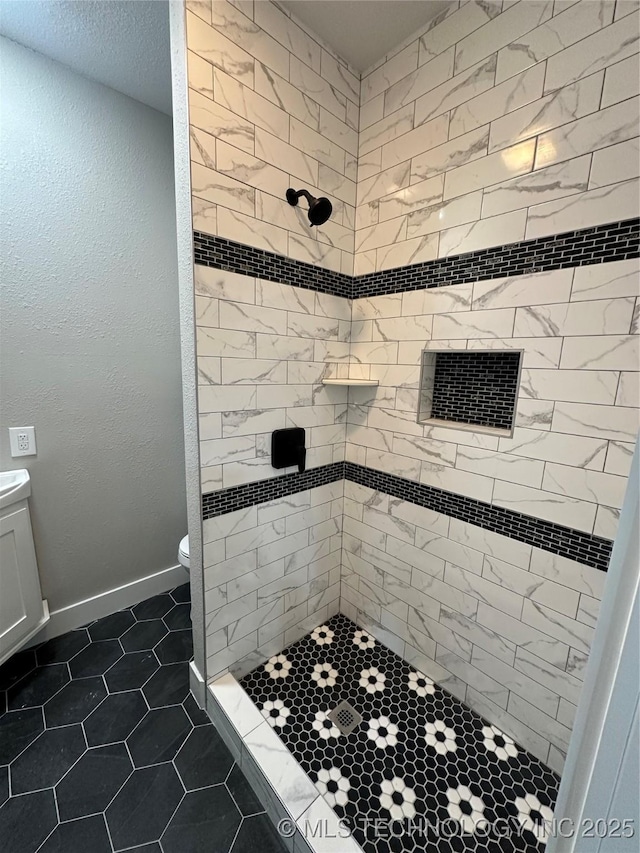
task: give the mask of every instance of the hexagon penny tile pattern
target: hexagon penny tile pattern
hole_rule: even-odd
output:
[[[141,853],[280,853],[285,849],[258,800],[215,729],[189,693],[189,661],[192,655],[189,587],[187,583],[167,594],[159,595],[14,656],[0,668],[0,849],[9,853],[110,853],[126,851]]]
[[[559,777],[512,740],[340,614],[244,677],[240,683],[328,802],[347,825],[365,853],[422,853],[425,849],[437,853],[543,853],[559,785]],[[363,720],[346,736],[327,715],[345,699],[362,716]]]

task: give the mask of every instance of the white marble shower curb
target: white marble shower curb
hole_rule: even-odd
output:
[[[252,785],[257,791],[282,840],[292,853],[362,853],[362,849],[352,837],[345,835],[345,827],[333,810],[320,794],[295,758],[280,739],[233,675],[227,673],[208,684],[207,711]]]

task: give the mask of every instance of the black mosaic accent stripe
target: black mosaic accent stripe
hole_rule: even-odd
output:
[[[352,298],[361,298],[505,277],[622,260],[640,256],[640,218],[633,219],[485,249],[385,271],[377,272],[355,277]]]
[[[260,249],[200,232],[194,230],[194,259],[197,264],[257,277],[262,279],[351,299],[353,287],[353,280],[351,276]]]
[[[348,298],[361,298],[464,283],[627,259],[640,256],[640,218],[617,222],[500,246],[354,277],[194,230],[194,257],[197,264],[258,277],[263,279]]]
[[[333,482],[343,478],[400,499],[438,512],[593,567],[603,571],[607,570],[613,543],[609,540],[517,512],[349,462],[339,462],[306,471],[302,474],[295,473],[221,490],[203,495],[202,502],[203,520]]]
[[[204,520],[262,503],[337,481],[344,478],[344,462],[338,462],[310,469],[301,474],[296,472],[269,479],[232,487],[208,493],[202,496],[202,516]]]
[[[526,543],[533,546],[606,571],[608,566],[612,545],[611,541],[580,531],[477,500],[352,463],[348,462],[344,466],[346,479],[477,526]]]

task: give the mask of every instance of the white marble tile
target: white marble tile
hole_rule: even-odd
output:
[[[475,98],[493,87],[496,67],[496,59],[494,55],[467,69],[438,86],[416,100],[416,108],[415,118],[416,124],[421,124],[433,117],[454,109],[460,105]]]
[[[606,68],[603,87],[601,107],[603,108],[638,95],[640,91],[640,54],[636,53],[626,59]]]
[[[355,104],[359,104],[360,100],[360,81],[347,67],[332,56],[324,49],[321,58],[321,76],[336,90],[340,92]]]
[[[632,99],[595,112],[539,136],[536,151],[535,170],[597,150],[638,136],[638,126],[640,119],[640,109],[636,100]]]
[[[543,168],[522,176],[496,184],[485,189],[482,208],[482,216],[487,217],[529,206],[562,198],[586,191],[588,185],[591,162],[591,156],[587,155]]]
[[[190,88],[209,98],[213,99],[213,80],[212,73],[213,69],[211,64],[192,51],[187,51],[188,84]]]
[[[432,336],[434,340],[441,339],[504,337],[510,337],[512,332],[515,313],[513,308],[500,308],[500,309],[466,312],[457,312],[449,314],[439,314],[434,316]]]
[[[618,384],[618,373],[613,371],[602,371],[542,370],[523,368],[520,381],[520,395],[534,399],[592,403],[612,405],[615,401],[616,391]]]
[[[359,113],[359,128],[361,132],[373,124],[381,120],[384,116],[384,95],[381,93],[361,105]]]
[[[451,285],[445,288],[433,288],[422,290],[410,291],[402,295],[402,316],[413,316],[419,314],[434,314],[470,310],[473,284]]]
[[[239,302],[255,303],[255,279],[249,276],[199,265],[194,265],[194,281],[196,294],[213,298],[230,299]]]
[[[193,225],[194,230],[198,230],[207,234],[218,234],[217,221],[217,205],[192,195],[192,203]]]
[[[566,672],[550,665],[541,659],[523,649],[517,649],[516,654],[515,666],[517,670],[529,676],[533,681],[538,683],[542,689],[551,691],[556,695],[575,705],[579,699],[583,683]],[[544,708],[536,702],[531,702],[537,707]]]
[[[422,467],[420,475],[420,482],[439,488],[488,502],[491,501],[494,481],[490,478],[481,475],[473,474],[445,466],[435,466],[426,462]]]
[[[321,109],[319,128],[320,134],[329,138],[336,144],[353,156],[357,156],[358,152],[358,133],[331,113],[323,108]]]
[[[637,436],[639,421],[639,414],[637,409],[629,408],[558,402],[555,406],[552,429],[578,436],[594,436],[598,438],[622,441],[633,442]]]
[[[520,36],[544,22],[552,15],[553,3],[546,0],[530,0],[524,4],[519,3],[505,11],[479,29],[469,34],[456,45],[456,56],[455,69],[457,73],[469,67],[514,41]]]
[[[574,272],[574,282],[571,297],[571,301],[577,301],[623,297],[628,296],[633,297],[640,296],[640,263],[636,258],[619,262],[585,266],[576,268]]]
[[[281,409],[274,409],[266,410],[254,409],[256,410],[230,411],[222,413],[222,428],[224,437],[244,435],[254,435],[258,433],[271,431],[285,427],[285,412]]]
[[[418,58],[418,41],[412,41],[407,47],[397,53],[391,58],[371,73],[363,77],[361,84],[361,101],[363,105],[373,98],[389,89],[392,85],[408,75],[417,68]]]
[[[395,83],[385,91],[385,115],[388,115],[403,106],[413,103],[416,99],[430,91],[453,76],[454,58],[454,46],[430,60]]]
[[[467,662],[461,659],[452,652],[442,649],[437,652],[436,659],[441,665],[452,672],[459,678],[496,704],[506,709],[509,695],[508,689]]]
[[[245,244],[280,254],[287,254],[288,236],[287,231],[271,224],[243,214],[220,207],[217,214],[218,236],[223,237]]]
[[[572,618],[576,616],[579,598],[579,593],[569,588],[528,571],[516,567],[493,556],[486,555],[483,566],[482,576],[492,583],[497,584],[516,593],[521,596],[543,604]]]
[[[519,428],[528,428],[542,430],[549,430],[551,426],[553,411],[553,402],[549,401],[543,401],[532,399],[526,399],[521,397],[517,399],[515,418],[515,426]]]
[[[441,200],[443,191],[444,176],[440,175],[399,189],[388,194],[379,200],[379,222],[391,219],[421,209]],[[408,183],[409,171],[407,167],[406,174]]]
[[[595,151],[593,155],[591,171],[589,181],[589,189],[625,181],[640,176],[640,138],[636,138]]]
[[[594,525],[594,535],[602,537],[607,539],[614,540],[617,533],[620,517],[620,510],[602,505],[597,507],[596,519]]]
[[[610,350],[617,351],[621,346],[623,354],[626,346],[625,337],[630,328],[634,304],[630,297],[606,300],[576,302],[554,305],[541,305],[517,308],[514,333],[520,335],[566,337],[570,355],[566,357],[563,350],[562,367],[570,368],[583,367],[613,369],[612,364],[619,362],[625,355],[617,355],[608,363],[596,364],[598,359]],[[596,346],[598,336],[601,344],[589,355],[586,348],[592,341]],[[584,353],[584,358],[580,362],[580,353]]]
[[[190,118],[191,124],[217,138],[222,137],[231,144],[250,153],[254,153],[254,140],[255,132],[254,125],[236,115],[229,110],[197,92],[191,90],[189,94]]]
[[[626,486],[626,478],[621,476],[600,472],[574,468],[569,466],[551,463],[546,463],[543,487],[546,490],[617,508],[621,508]]]
[[[505,685],[514,694],[550,716],[555,717],[559,703],[558,693],[551,687],[537,679],[534,674],[514,668],[495,658],[483,650],[479,649],[474,649],[471,663],[486,674],[494,678],[500,683]],[[560,678],[566,673],[557,672]]]
[[[561,642],[579,650],[589,652],[594,629],[578,622],[530,600],[525,600],[522,615],[523,622],[537,628]]]
[[[382,147],[382,167],[386,169],[393,165],[407,160],[446,142],[448,131],[448,116],[441,115],[389,142],[385,143]]]
[[[615,401],[617,405],[622,406],[640,408],[640,375],[636,372],[624,372],[620,374],[620,379]]]
[[[262,96],[315,130],[319,129],[320,107],[316,102],[264,65],[258,62],[255,66],[255,91]],[[270,3],[259,3],[261,8],[274,6]]]
[[[411,165],[411,183],[422,181],[441,173],[472,162],[486,156],[489,136],[489,125],[484,125],[441,145],[427,149],[423,152],[419,152],[413,158]]]
[[[222,0],[212,0],[212,27],[222,33],[233,33],[233,43],[242,48],[253,57],[267,65],[282,76],[287,76],[289,65],[289,52],[266,32],[231,4]]]
[[[391,142],[411,131],[414,127],[414,110],[413,103],[398,109],[392,113],[363,129],[359,134],[359,157],[369,154],[381,146]],[[399,162],[395,159],[394,163]]]
[[[447,229],[441,232],[440,237],[439,256],[443,257],[477,250],[506,243],[517,242],[524,238],[525,229],[526,211],[520,210],[481,220],[476,222]]]
[[[300,151],[305,151],[305,156],[311,157],[341,173],[344,172],[345,153],[344,149],[322,133],[318,133],[293,117],[290,120],[290,142],[292,146]]]
[[[592,533],[596,509],[594,504],[588,502],[549,492],[503,481],[496,479],[493,491],[493,504],[520,512],[533,517],[547,520],[559,524]]]
[[[569,647],[565,644],[545,633],[490,606],[480,602],[477,615],[477,623],[493,631],[511,643],[527,650],[555,666],[564,668],[568,657]]]
[[[623,476],[628,476],[630,470],[632,455],[633,457],[634,444],[630,443],[614,441],[610,441],[604,470],[608,473],[617,474]]]
[[[222,33],[214,29],[197,16],[187,12],[186,17],[186,27],[187,45],[189,49],[212,65],[241,80],[249,85],[253,85],[254,61],[252,56],[242,48],[238,42],[225,37]]]
[[[487,2],[473,2],[448,14],[443,21],[432,27],[420,38],[419,63],[423,64],[458,42],[500,14],[502,8],[501,3],[494,0]]]
[[[249,358],[255,356],[255,334],[235,330],[217,329],[209,329],[205,327],[197,328],[196,335],[198,356],[220,356],[245,357]]]
[[[444,199],[448,199],[474,191],[527,173],[532,170],[535,148],[535,140],[530,140],[495,153],[447,172],[445,179]]]
[[[378,248],[376,252],[376,270],[392,269],[435,259],[438,255],[439,235],[432,234],[405,240],[401,242]]]
[[[227,439],[219,439],[200,442],[200,461],[202,466],[206,467],[255,457],[255,439],[252,435],[239,438]]]
[[[507,481],[535,487],[541,487],[544,464],[541,461],[469,447],[459,447],[456,458],[455,467],[461,470]]]
[[[264,161],[272,164],[278,168],[314,185],[318,184],[318,163],[314,158],[259,128],[256,131],[255,154]]]
[[[638,52],[638,32],[637,21],[631,26],[623,19],[597,32],[574,45],[556,54],[548,59],[545,83],[545,92],[551,91],[609,66]]]
[[[507,147],[515,142],[527,139],[598,110],[602,85],[602,74],[598,73],[585,78],[530,103],[492,122],[489,140],[489,151],[493,152]]]
[[[482,192],[478,191],[416,210],[409,214],[407,218],[407,237],[411,238],[430,234],[464,224],[476,222],[480,218],[482,201]]]
[[[192,125],[190,127],[190,155],[192,164],[198,163],[211,169],[216,169],[216,138]]]
[[[255,190],[250,186],[220,172],[209,169],[197,163],[191,163],[191,176],[193,192],[199,197],[229,209],[235,210],[253,217],[255,210]]]
[[[298,59],[295,55],[291,55],[289,80],[296,88],[344,122],[346,116],[346,97],[322,77]]]
[[[318,73],[320,73],[321,55],[320,45],[309,36],[297,23],[282,12],[275,3],[265,2],[259,2],[255,4],[254,15],[255,22],[289,51]]]
[[[455,108],[451,114],[449,132],[451,138],[467,133],[482,126],[488,127],[489,122],[493,122],[525,105],[537,100],[542,94],[544,78],[544,65],[537,65],[489,89]]]
[[[613,18],[613,4],[607,0],[593,0],[586,3],[576,3],[568,9],[540,26],[524,34],[499,51],[496,79],[497,84],[532,65],[542,62],[549,57],[590,35],[594,32],[610,24]]]
[[[568,302],[571,291],[573,276],[573,269],[564,269],[476,282],[473,286],[473,309],[480,309],[525,306],[531,305],[532,298],[538,304]]]
[[[640,353],[637,335],[605,335],[566,338],[561,363],[562,368],[586,370],[636,370],[638,366]],[[598,305],[603,303],[577,303],[586,306]],[[614,300],[620,302],[626,300]]]
[[[209,683],[209,689],[241,737],[244,737],[264,722],[264,718],[256,706],[231,674],[229,673]]]
[[[244,736],[245,745],[275,790],[290,814],[297,820],[315,800],[318,796],[317,790],[295,759],[267,721],[263,722]]]
[[[542,431],[516,428],[513,438],[500,438],[499,443],[499,451],[546,461],[562,463],[591,470],[602,470],[604,464],[606,449],[606,443],[603,439],[580,437],[573,435],[564,435],[554,432],[547,433]]]

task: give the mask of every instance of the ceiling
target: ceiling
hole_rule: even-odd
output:
[[[449,6],[448,0],[280,0],[280,4],[295,15],[356,69],[362,73]]]
[[[0,0],[0,34],[63,64],[80,74],[110,87],[166,114],[172,114],[168,0],[37,0]]]

